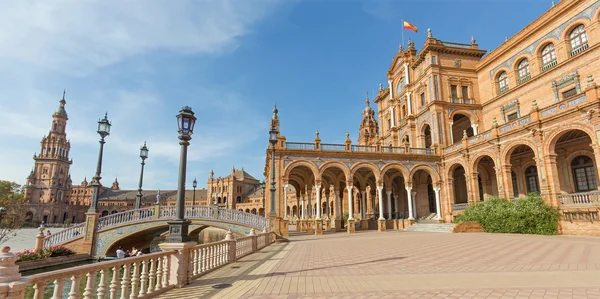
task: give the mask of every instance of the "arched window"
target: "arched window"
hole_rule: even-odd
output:
[[[517,68],[518,74],[518,82],[521,83],[525,82],[530,79],[530,71],[529,66],[528,59],[522,59],[519,63]]]
[[[537,167],[532,165],[527,168],[525,172],[526,181],[527,185],[527,189],[528,193],[539,193],[539,184],[538,180]]]
[[[503,72],[500,73],[498,77],[498,94],[501,94],[507,91],[509,87],[508,84],[508,80],[507,73],[503,71]]]
[[[571,56],[575,55],[587,49],[588,45],[587,40],[587,34],[584,25],[579,25],[571,31],[569,37],[571,48],[571,53],[570,51]]]
[[[572,160],[571,165],[572,170],[576,188],[576,191],[581,192],[586,191],[597,190],[597,184],[596,175],[593,162],[590,157],[584,156],[579,156]]]
[[[401,78],[400,78],[397,84],[396,91],[396,95],[399,95],[404,87],[405,85],[405,78],[403,77]]]
[[[555,46],[551,42],[542,49],[542,71],[544,71],[556,65],[557,61],[556,60],[556,53],[554,47]]]

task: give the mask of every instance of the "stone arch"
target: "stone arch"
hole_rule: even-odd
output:
[[[354,164],[350,170],[351,178],[353,178],[356,173],[356,171],[362,168],[366,168],[372,171],[373,174],[376,179],[377,180],[381,178],[380,171],[375,164],[368,162],[362,162]]]
[[[524,145],[530,147],[534,153],[536,159],[540,159],[536,150],[535,150],[538,146],[535,142],[530,139],[526,138],[518,140],[516,140],[509,143],[505,145],[503,150],[501,150],[500,156],[504,166],[505,165],[510,164],[511,155],[516,148],[522,145]]]
[[[532,56],[541,58],[542,52],[543,49],[549,44],[553,44],[555,48],[555,52],[557,46],[560,41],[557,37],[549,37],[538,43],[533,53],[534,55]]]
[[[453,174],[456,168],[459,166],[463,167],[463,169],[467,170],[468,168],[467,166],[466,168],[466,163],[463,161],[457,161],[453,163],[452,163],[450,167],[448,167],[446,175],[446,177],[451,178],[453,177]]]
[[[381,177],[385,176],[386,172],[390,170],[394,169],[400,172],[405,179],[406,181],[407,179],[408,181],[410,172],[409,171],[405,166],[399,163],[393,162],[395,163],[387,163],[381,170]]]
[[[298,160],[296,160],[287,165],[284,170],[284,180],[290,179],[289,178],[289,174],[290,176],[291,171],[297,167],[303,166],[306,167],[311,170],[313,175],[315,179],[320,179],[320,174],[319,170],[314,163],[306,161]]]
[[[409,176],[407,180],[408,181],[412,182],[413,177],[417,171],[422,170],[426,172],[431,176],[434,185],[435,184],[439,184],[441,181],[440,177],[438,173],[432,166],[428,165],[417,165],[411,169],[410,172]]]
[[[470,167],[467,169],[472,172],[470,173],[477,172],[477,167],[482,158],[487,157],[491,158],[494,164],[494,167],[499,167],[500,165],[497,158],[495,155],[491,155],[488,153],[478,153],[477,155],[470,159]]]
[[[590,125],[581,124],[577,123],[572,123],[556,128],[549,133],[545,139],[546,141],[544,144],[543,149],[546,154],[550,154],[552,155],[556,154],[554,150],[557,142],[560,137],[565,133],[572,130],[579,130],[585,132],[594,144],[598,144],[594,130]]]
[[[561,33],[561,38],[560,36],[561,41],[569,41],[569,36],[572,30],[574,30],[577,26],[582,25],[584,25],[587,33],[589,34],[588,29],[591,24],[591,21],[586,17],[581,17],[574,20],[566,26],[562,32]]]
[[[454,110],[449,114],[448,119],[451,121],[453,121],[453,119],[456,114],[460,114],[464,115],[468,117],[472,124],[475,123],[477,123],[477,115],[469,110],[465,109],[457,109],[455,110]]]
[[[519,63],[524,59],[527,59],[530,65],[533,60],[533,56],[531,54],[527,53],[523,53],[519,55],[514,60],[512,65],[511,68],[513,72],[517,72]]]
[[[594,153],[588,150],[578,150],[568,155],[566,159],[567,165],[571,165],[571,164],[573,160],[574,159],[579,156],[586,156],[590,158],[594,163],[594,166],[596,163]]]
[[[322,176],[323,174],[328,168],[335,167],[342,171],[344,175],[346,180],[352,179],[351,178],[351,174],[350,170],[347,165],[341,162],[335,161],[329,161],[325,163],[319,168],[319,175]]]

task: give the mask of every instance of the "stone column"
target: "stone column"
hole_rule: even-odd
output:
[[[399,203],[398,194],[394,194],[395,208],[396,215],[396,219],[399,219],[400,212],[399,207]]]
[[[348,207],[349,215],[347,225],[347,229],[348,233],[354,233],[355,231],[355,222],[353,214],[353,201],[352,196],[353,190],[353,186],[351,183],[346,186],[348,193]]]
[[[411,198],[413,206],[413,218],[417,218],[417,212],[416,197],[417,193],[416,191],[412,191],[412,196]]]
[[[315,235],[322,235],[323,233],[321,214],[322,210],[321,203],[321,198],[322,194],[321,193],[321,189],[322,187],[320,182],[317,182],[315,187],[316,193],[317,202],[316,205],[317,205],[316,210],[316,217],[314,222],[315,226]]]
[[[435,193],[436,202],[436,206],[437,214],[436,220],[441,221],[442,219],[442,215],[440,199],[440,187],[434,187],[433,189]]]
[[[391,191],[386,191],[387,197],[388,216],[387,220],[392,220],[392,204],[391,199],[392,191],[390,190]]]
[[[378,196],[379,213],[378,224],[378,231],[382,232],[386,230],[386,224],[385,219],[383,216],[383,188],[382,184],[377,186]]]
[[[560,201],[557,196],[561,193],[561,189],[559,175],[557,160],[557,155],[553,154],[549,154],[544,157],[545,163],[544,163],[547,167],[549,181],[549,185],[551,194],[549,201],[550,204],[555,207],[560,207]]]
[[[367,203],[367,207],[366,208],[367,214],[374,214],[374,207],[371,194],[371,189],[368,185],[365,189],[366,193],[365,199]]]
[[[315,185],[317,201],[316,215],[315,215],[317,220],[320,220],[321,218],[321,190],[322,186],[320,184],[316,186]]]
[[[359,199],[358,197],[360,209],[360,213],[359,213],[361,220],[364,220],[365,218],[365,203],[366,205],[365,196],[365,191],[359,191],[360,197]]]
[[[360,191],[360,203],[361,211],[360,216],[361,214],[361,219],[360,223],[361,225],[361,229],[366,230],[368,230],[368,221],[366,217],[367,213],[366,212],[366,191]]]
[[[335,208],[335,231],[337,232],[341,232],[342,226],[342,211],[341,202],[339,194],[340,190],[334,188]]]
[[[5,246],[0,249],[0,298],[13,299],[20,299],[24,298],[24,293],[28,283],[28,278],[22,278],[19,272],[19,266],[14,263],[20,258],[16,254],[10,251],[10,247]],[[42,296],[43,298],[43,291]]]
[[[474,136],[478,135],[478,124],[472,124],[472,126],[471,126],[473,130]]]
[[[415,219],[413,216],[413,206],[411,196],[412,193],[411,192],[412,187],[405,187],[405,188],[407,192],[407,196],[408,208],[409,216],[408,220],[410,220],[414,221]]]
[[[288,211],[287,198],[287,190],[289,185],[288,184],[284,184],[284,218],[282,219],[287,220],[288,218],[288,214],[287,209]]]
[[[450,145],[454,144],[453,131],[453,122],[449,122],[449,134],[450,138],[449,143]]]
[[[312,219],[313,215],[312,210],[313,209],[312,202],[312,186],[308,189],[311,190],[307,192],[307,217],[308,219]]]

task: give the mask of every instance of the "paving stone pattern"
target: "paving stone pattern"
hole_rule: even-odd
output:
[[[229,265],[201,277],[185,288],[172,290],[159,298],[244,298],[248,299],[269,298],[508,298],[600,298],[600,238],[572,236],[544,236],[487,234],[483,233],[463,234],[404,232],[391,231],[383,233],[368,231],[349,235],[345,233],[330,233],[322,236],[294,235],[290,237],[291,242],[274,244],[255,254],[243,258],[234,265]],[[231,284],[228,288],[214,290],[213,285],[222,283]]]

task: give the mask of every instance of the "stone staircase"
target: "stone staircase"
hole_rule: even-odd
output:
[[[456,224],[452,223],[425,223],[422,221],[420,221],[404,229],[404,231],[421,232],[441,232],[450,233]]]

